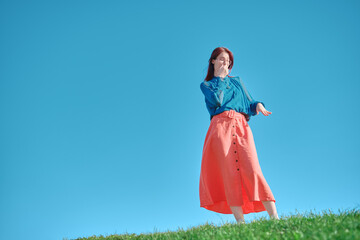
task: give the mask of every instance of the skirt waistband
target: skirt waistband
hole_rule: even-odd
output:
[[[244,118],[245,120],[247,119],[247,115],[245,113],[241,112],[236,112],[235,110],[229,109],[231,110],[224,111],[221,113],[213,116],[213,118],[223,117],[234,118]]]

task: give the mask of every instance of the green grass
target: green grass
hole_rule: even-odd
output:
[[[355,208],[350,210],[340,211],[336,214],[328,210],[322,212],[322,214],[317,214],[312,212],[303,214],[298,213],[290,216],[280,216],[280,220],[273,219],[262,217],[252,222],[248,222],[242,225],[238,225],[234,222],[230,223],[226,222],[219,226],[208,223],[184,230],[180,228],[176,231],[158,232],[143,234],[128,234],[103,236],[103,235],[84,238],[78,238],[75,240],[124,240],[137,239],[135,240],[146,239],[156,240],[165,239],[189,239],[193,240],[200,239],[217,239],[215,240],[232,239],[246,240],[255,239],[287,239],[291,240],[302,239],[310,239],[314,240],[319,239],[350,239],[348,240],[360,239],[360,223],[359,210]]]

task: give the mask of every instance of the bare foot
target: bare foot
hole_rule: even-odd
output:
[[[238,219],[237,224],[241,225],[242,224],[246,224],[245,220],[239,220]]]

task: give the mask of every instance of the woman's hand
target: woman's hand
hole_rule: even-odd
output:
[[[262,104],[260,103],[258,103],[256,107],[256,114],[260,113],[259,112],[259,111],[263,113],[263,115],[267,116],[273,113],[271,112],[266,110]]]
[[[215,74],[213,75],[223,78],[227,75],[228,75],[229,71],[228,66],[224,64],[218,69],[215,69]]]

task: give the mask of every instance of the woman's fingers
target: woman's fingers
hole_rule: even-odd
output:
[[[219,73],[222,74],[227,72],[225,66],[226,65],[221,65],[219,69]]]
[[[270,115],[271,113],[272,115],[272,112],[265,110],[261,112],[266,116]]]
[[[268,114],[266,110],[262,108],[260,108],[260,112],[263,113],[264,116],[267,116]]]

